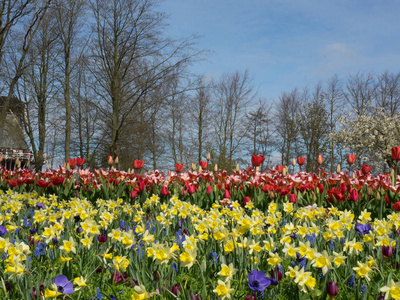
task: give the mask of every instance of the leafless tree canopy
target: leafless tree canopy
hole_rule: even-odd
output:
[[[166,15],[159,11],[158,2],[154,0],[0,0],[0,88],[2,99],[0,116],[3,121],[0,128],[3,133],[13,126],[16,137],[22,136],[34,154],[36,168],[41,169],[46,162],[54,166],[77,156],[86,158],[88,167],[106,167],[108,155],[119,156],[119,168],[126,169],[131,168],[133,159],[144,159],[148,168],[170,169],[176,163],[184,163],[187,168],[210,155],[210,165],[218,164],[219,168],[230,170],[238,163],[245,167],[249,164],[251,154],[261,154],[267,159],[261,167],[264,171],[271,165],[290,165],[294,157],[306,156],[305,169],[316,172],[320,166],[315,162],[318,155],[324,155],[323,167],[333,172],[338,164],[344,164],[348,153],[353,152],[357,157],[357,165],[361,165],[364,159],[372,155],[372,150],[360,149],[358,141],[330,137],[344,129],[342,117],[353,120],[386,116],[395,121],[400,111],[400,73],[383,72],[379,74],[355,73],[343,78],[333,74],[331,78],[312,87],[299,87],[283,91],[277,99],[266,100],[269,95],[259,95],[249,72],[245,70],[235,70],[214,78],[190,72],[192,65],[205,57],[206,51],[196,49],[196,36],[178,39],[167,36]],[[23,109],[14,117],[12,108],[14,99],[23,102]],[[376,163],[382,166],[392,163],[386,159]],[[383,139],[381,144],[387,146],[394,142]]]

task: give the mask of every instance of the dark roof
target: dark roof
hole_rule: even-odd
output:
[[[16,97],[12,97],[8,103],[7,108],[7,112],[11,109],[12,112],[16,114],[23,114],[24,108],[24,103]],[[0,96],[0,113],[3,108],[7,98],[6,96]]]

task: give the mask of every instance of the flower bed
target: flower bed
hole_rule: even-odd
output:
[[[211,183],[203,178],[195,192],[178,196],[149,194],[142,202],[139,196],[145,189],[128,202],[121,198],[89,200],[77,196],[67,200],[40,191],[22,192],[11,191],[1,192],[0,241],[2,287],[0,291],[2,299],[62,298],[67,295],[73,299],[177,299],[252,299],[325,299],[328,295],[340,299],[379,299],[384,297],[398,299],[400,294],[399,254],[397,238],[400,231],[400,215],[393,209],[384,211],[384,216],[375,219],[366,208],[360,208],[357,213],[347,209],[341,210],[326,201],[324,207],[317,204],[300,206],[304,192],[297,193],[297,203],[288,202],[290,197],[274,192],[278,196],[264,204],[265,210],[258,209],[255,201],[247,201],[245,207],[234,199],[235,191],[231,190],[230,198],[218,199],[219,191],[216,183],[209,195],[205,187]],[[215,197],[210,208],[201,208],[202,197]],[[183,187],[170,181],[169,192]],[[251,193],[254,189],[239,188],[240,193]],[[149,191],[160,187],[152,182]],[[347,199],[345,203],[355,204]]]

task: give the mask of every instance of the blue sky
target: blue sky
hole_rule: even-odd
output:
[[[224,73],[247,69],[254,80],[254,84],[259,88],[259,96],[268,99],[275,99],[281,92],[290,90],[296,87],[314,86],[318,81],[325,81],[335,74],[344,79],[349,73],[353,74],[359,71],[380,73],[386,70],[400,72],[400,1],[396,0],[381,1],[307,0],[286,1],[282,0],[230,0],[167,0],[161,3],[159,9],[169,15],[167,33],[173,37],[183,37],[197,34],[201,36],[197,46],[202,49],[207,49],[212,51],[207,60],[194,66],[193,71],[214,78]]]

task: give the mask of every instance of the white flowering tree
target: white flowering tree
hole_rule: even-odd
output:
[[[379,171],[385,164],[391,168],[395,166],[391,156],[391,148],[400,145],[400,113],[396,114],[392,117],[386,115],[382,109],[376,109],[373,114],[369,115],[362,114],[357,116],[353,120],[351,114],[346,117],[339,119],[344,128],[330,135],[333,141],[338,144],[341,143],[346,150],[355,154],[357,159],[357,167],[364,163],[374,166]]]

